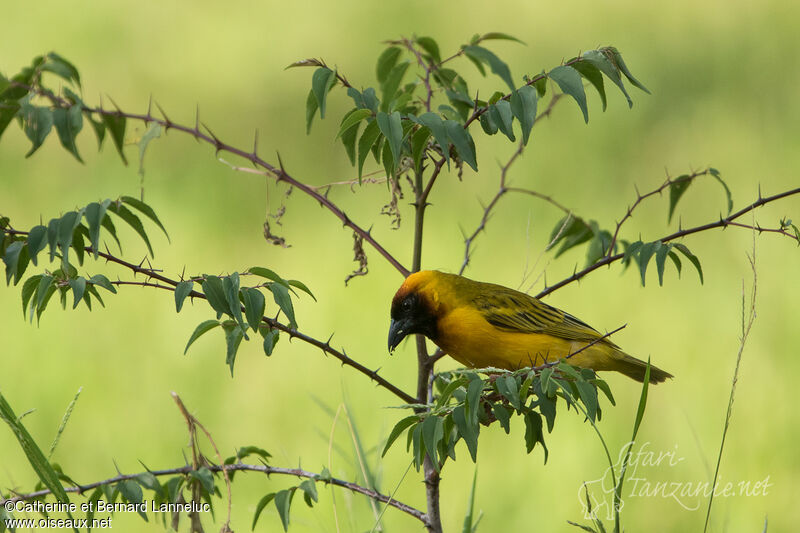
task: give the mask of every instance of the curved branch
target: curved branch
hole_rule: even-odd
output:
[[[407,403],[416,403],[416,399],[378,374],[379,369],[371,370],[362,364],[347,356],[345,352],[337,350],[330,345],[330,339],[324,342],[281,323],[274,319],[264,316],[261,320],[271,327],[284,332],[292,338],[296,338],[320,349],[326,354],[331,355],[342,362],[342,364],[350,367],[369,377],[373,381]],[[145,282],[125,282],[121,281],[111,282],[117,285],[136,285],[157,288],[174,291],[179,282],[165,276],[152,268],[134,264],[117,257],[107,252],[98,252],[98,256],[127,268],[135,273],[139,273],[167,284],[163,285]],[[26,235],[27,232],[15,230],[10,228],[4,228],[2,232],[14,235]],[[188,296],[194,298],[208,299],[202,292],[192,290]],[[95,252],[88,245],[85,249],[87,253],[93,254]]]
[[[326,195],[321,194],[314,188],[294,178],[284,170],[279,156],[279,167],[274,166],[258,156],[256,146],[249,152],[235,147],[218,139],[206,125],[202,124],[207,133],[201,132],[199,120],[192,128],[172,121],[162,111],[163,119],[155,118],[148,109],[147,114],[128,113],[121,110],[109,111],[101,107],[95,108],[83,105],[82,109],[87,112],[105,116],[122,117],[147,123],[154,122],[164,127],[166,131],[173,129],[192,135],[196,140],[201,140],[213,146],[217,152],[226,152],[239,156],[268,171],[275,178],[276,182],[284,182],[300,190],[318,202],[342,221],[343,225],[350,228],[364,239],[405,277],[411,272],[405,267],[389,252],[371,236],[370,230],[366,230],[351,220],[345,212],[328,199]],[[54,94],[50,91],[39,87],[33,87],[13,81],[12,86],[24,88],[35,91],[51,100],[54,104],[63,107],[71,105],[69,101]]]
[[[693,234],[717,228],[724,228],[728,226],[751,228],[749,226],[733,222],[734,220],[751,211],[768,203],[790,196],[800,194],[800,188],[796,188],[764,198],[761,197],[756,201],[736,212],[716,222],[709,223],[691,228],[677,231],[658,240],[662,242],[669,242]],[[606,256],[599,261],[544,289],[535,296],[541,298],[573,282],[581,279],[594,270],[617,261],[624,257],[623,252],[612,256]],[[785,232],[775,232],[781,233],[795,239],[796,237]],[[766,229],[756,227],[755,231],[767,231]]]
[[[241,463],[227,465],[208,465],[206,468],[213,472],[223,472],[244,471],[259,472],[268,475],[274,474],[295,476],[301,478],[305,478],[340,487],[363,495],[396,508],[417,519],[427,526],[427,517],[423,512],[407,504],[398,501],[384,494],[345,480],[323,477],[319,474],[298,468],[284,468],[265,465],[253,465]],[[81,494],[95,488],[127,480],[134,480],[139,476],[147,473],[157,476],[188,474],[194,470],[190,464],[183,467],[159,470],[150,470],[146,472],[135,474],[122,474],[108,479],[72,487],[65,487],[65,492]],[[45,489],[0,500],[0,506],[9,502],[13,503],[35,499],[51,494],[50,490]]]

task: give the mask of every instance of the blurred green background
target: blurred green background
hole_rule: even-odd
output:
[[[329,97],[329,116],[305,136],[304,106],[311,70],[282,70],[294,60],[321,56],[358,86],[371,86],[382,40],[415,34],[436,37],[445,56],[476,33],[503,30],[528,44],[488,43],[510,66],[516,79],[551,68],[580,51],[612,43],[653,96],[632,89],[633,109],[611,88],[605,114],[591,90],[588,127],[573,102],[562,102],[550,119],[535,127],[532,144],[510,173],[510,182],[554,196],[578,214],[612,228],[636,194],[658,186],[665,177],[712,165],[720,169],[733,191],[734,208],[800,184],[797,30],[800,4],[789,2],[573,2],[541,6],[532,2],[254,2],[208,2],[10,3],[4,6],[0,70],[13,75],[36,55],[54,50],[78,65],[86,100],[144,113],[151,94],[175,121],[193,124],[195,109],[220,138],[246,149],[259,129],[261,153],[274,162],[277,150],[290,174],[312,185],[354,178],[354,171],[333,137],[350,101],[339,88]],[[171,294],[129,287],[106,299],[106,310],[62,312],[54,301],[38,327],[22,321],[18,286],[0,290],[0,389],[18,413],[36,409],[23,420],[42,447],[48,448],[70,399],[84,389],[53,459],[81,484],[125,473],[183,465],[188,440],[185,425],[168,392],[175,391],[213,435],[224,456],[249,443],[269,449],[277,466],[329,467],[333,475],[364,482],[354,459],[351,431],[342,412],[334,429],[332,413],[345,402],[383,491],[423,509],[424,489],[400,445],[380,461],[376,452],[399,416],[395,398],[306,344],[282,340],[269,360],[256,342],[242,343],[233,379],[224,363],[224,340],[214,331],[181,355],[194,325],[212,315],[204,302],[188,305],[176,317]],[[629,531],[701,531],[707,500],[693,496],[669,497],[675,486],[687,491],[712,478],[739,341],[742,286],[750,287],[751,233],[733,228],[690,237],[685,243],[703,260],[704,286],[687,263],[681,281],[670,266],[661,288],[653,271],[643,289],[634,270],[603,269],[547,298],[603,331],[627,324],[614,342],[676,375],[676,380],[652,389],[637,451],[672,452],[674,464],[640,465],[626,488],[624,522]],[[389,357],[385,351],[389,301],[402,279],[368,247],[370,275],[342,283],[352,268],[352,237],[332,215],[295,191],[278,232],[292,245],[285,250],[265,242],[261,232],[267,206],[277,209],[282,192],[260,176],[238,173],[216,160],[211,148],[173,131],[149,145],[144,195],[170,231],[171,244],[153,228],[154,265],[170,275],[229,272],[260,264],[307,283],[320,301],[304,297],[296,304],[301,330],[323,339],[335,332],[333,344],[403,387],[413,391],[416,368],[411,342]],[[800,369],[797,276],[800,253],[790,240],[765,234],[757,239],[758,317],[743,356],[731,428],[721,469],[721,483],[733,482],[738,495],[716,499],[710,531],[761,531],[768,516],[770,531],[788,531],[795,525],[795,496],[800,493],[800,416],[790,403]],[[495,426],[485,431],[479,447],[476,502],[484,531],[575,531],[565,520],[581,521],[580,484],[604,477],[604,450],[590,427],[572,413],[560,412],[545,466],[541,449],[525,455],[522,424],[515,420],[510,438]],[[80,165],[51,138],[30,160],[23,159],[29,143],[13,124],[0,142],[0,210],[21,230],[93,200],[139,193],[135,147],[126,149],[132,164],[124,168],[110,145],[97,155],[94,134],[85,131],[78,145],[87,165]],[[478,241],[468,276],[517,287],[528,264],[553,283],[584,264],[582,252],[540,255],[560,212],[528,197],[507,197]],[[496,188],[499,168],[515,147],[475,130],[480,171],[445,175],[432,195],[425,237],[423,267],[457,271],[464,254],[460,228],[471,232]],[[343,187],[330,195],[406,264],[411,262],[411,209],[405,203],[399,231],[378,211],[389,198],[385,186],[372,185],[353,193]],[[323,488],[315,510],[295,501],[291,531],[367,531],[375,521],[365,500]],[[446,531],[460,530],[475,467],[461,444],[458,461],[447,464],[442,483],[442,510]],[[619,405],[605,409],[601,427],[614,455],[630,434],[640,387],[623,377],[607,375]],[[261,494],[289,486],[295,480],[248,474],[233,485],[233,530],[246,531]],[[678,208],[684,227],[714,220],[726,205],[720,185],[705,178],[691,188]],[[0,428],[0,485],[29,491],[36,479],[11,432]],[[638,209],[623,238],[652,240],[668,233],[666,196]],[[800,199],[793,198],[756,211],[756,221],[773,228],[784,215],[800,218]],[[382,518],[387,531],[419,531],[418,522],[391,509]],[[134,515],[117,514],[112,523],[116,531],[162,530]],[[466,60],[459,66],[485,94],[503,85],[496,77],[484,81]],[[145,255],[132,232],[123,230],[125,257],[136,262]],[[80,271],[131,279],[128,273],[89,261]],[[770,477],[766,495],[739,495],[739,482],[756,483]],[[270,505],[256,529],[280,531],[277,514]],[[217,504],[215,530],[223,523],[224,505]],[[142,124],[131,124],[130,141],[143,133]]]

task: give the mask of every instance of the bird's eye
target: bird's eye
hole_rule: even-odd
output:
[[[404,310],[406,311],[410,311],[412,307],[412,303],[410,299],[405,299],[407,300],[404,300],[402,305]]]

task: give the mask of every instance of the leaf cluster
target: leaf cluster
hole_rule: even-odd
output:
[[[602,413],[597,392],[601,390],[613,406],[614,400],[608,385],[591,370],[574,367],[562,361],[555,365],[524,369],[512,372],[496,369],[452,371],[437,374],[434,382],[435,390],[433,403],[425,406],[409,406],[419,412],[402,419],[392,429],[383,450],[384,455],[405,431],[407,450],[411,450],[415,466],[419,469],[426,454],[430,455],[436,468],[441,469],[448,458],[455,460],[457,443],[463,440],[473,461],[477,459],[478,442],[481,427],[498,423],[506,433],[510,433],[512,416],[522,417],[525,425],[524,439],[527,453],[532,452],[538,443],[542,445],[545,463],[549,453],[545,443],[544,424],[549,434],[554,428],[557,406],[562,400],[568,410],[572,408],[582,413],[591,424],[600,419]]]
[[[382,164],[387,175],[393,177],[408,171],[421,172],[424,159],[431,155],[448,163],[452,160],[458,165],[465,163],[477,171],[477,158],[474,139],[469,131],[469,125],[477,119],[486,135],[501,133],[514,142],[520,134],[526,145],[537,116],[538,103],[548,92],[548,80],[552,80],[561,92],[572,97],[588,123],[588,107],[584,87],[585,81],[599,92],[604,110],[606,106],[605,78],[617,86],[631,106],[632,102],[622,79],[643,90],[647,90],[630,72],[618,51],[612,46],[589,51],[537,76],[514,77],[509,67],[496,53],[481,45],[485,41],[501,39],[519,41],[504,33],[489,33],[475,36],[454,55],[443,60],[437,43],[432,37],[418,37],[391,42],[378,58],[376,66],[376,86],[356,90],[345,78],[317,58],[295,62],[289,67],[316,67],[306,102],[306,123],[309,130],[317,113],[324,119],[329,91],[338,85],[345,87],[355,106],[342,117],[338,135],[352,164],[357,167],[360,180],[366,159],[372,155],[376,163]],[[466,75],[453,65],[453,60],[465,56],[485,77],[488,69],[504,83],[505,89],[495,91],[489,99],[481,99],[469,89]]]

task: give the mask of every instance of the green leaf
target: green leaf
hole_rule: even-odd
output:
[[[233,371],[236,355],[240,344],[244,336],[244,331],[235,321],[227,320],[222,323],[222,326],[225,333],[226,341],[226,363],[230,369],[231,377],[233,377]]]
[[[169,236],[165,228],[157,216],[154,210],[148,205],[142,201],[129,196],[123,196],[119,198],[123,203],[127,204],[134,208],[152,220],[165,234],[169,241]]]
[[[288,290],[283,284],[273,283],[268,286],[273,294],[274,301],[280,308],[286,316],[289,321],[289,326],[293,329],[297,328],[294,310]]]
[[[526,413],[525,417],[526,431],[525,433],[526,449],[529,454],[532,451],[536,443],[541,443],[544,449],[544,462],[546,463],[549,454],[544,442],[544,438],[542,430],[542,425],[541,414],[532,411]]]
[[[156,122],[151,122],[146,131],[137,144],[139,151],[139,173],[142,177],[144,174],[144,159],[146,151],[150,143],[155,139],[160,137],[162,129],[161,125]]]
[[[82,110],[80,104],[76,104],[68,108],[55,108],[52,113],[52,119],[61,143],[64,148],[71,153],[79,162],[83,163],[76,146],[75,140],[83,125],[82,114]]]
[[[385,49],[383,53],[379,57],[376,67],[376,76],[379,83],[383,84],[396,64],[403,51],[399,47],[392,46]]]
[[[306,504],[310,507],[312,506],[312,502],[318,502],[318,496],[315,481],[311,479],[306,479],[298,485],[299,489],[303,491]]]
[[[487,112],[480,115],[479,120],[482,128],[487,135],[493,135],[497,133],[498,129],[497,125],[492,118],[489,112]]]
[[[731,192],[729,188],[722,178],[720,172],[716,168],[710,167],[709,172],[723,187],[726,193],[728,210],[727,209],[727,213],[730,214],[733,208],[733,204]]]
[[[372,116],[372,112],[368,109],[353,109],[347,114],[346,114],[341,123],[339,131],[336,138],[338,138],[365,119],[366,118]]]
[[[267,494],[258,502],[254,516],[251,528],[253,531],[263,510],[275,497],[275,492]]]
[[[449,139],[452,143],[462,160],[477,171],[477,165],[474,142],[468,131],[458,122],[451,120],[444,120],[444,126]]]
[[[648,262],[655,253],[663,244],[659,241],[648,243],[642,245],[638,252],[640,273],[643,287],[645,284],[645,276]]]
[[[679,250],[695,267],[698,272],[700,279],[702,285],[704,281],[702,269],[699,259],[693,254],[690,251],[686,246],[680,243],[674,244],[674,248]]]
[[[41,67],[41,69],[55,73],[68,81],[73,81],[80,87],[81,85],[80,76],[76,67],[70,62],[55,52],[51,52],[47,54],[47,61]]]
[[[435,469],[439,471],[439,460],[437,452],[438,445],[444,436],[443,427],[443,419],[434,415],[429,415],[422,423],[421,433],[423,442],[427,451],[430,456]]]
[[[659,285],[663,287],[663,277],[666,259],[671,248],[672,248],[672,244],[662,244],[656,252],[656,263],[659,280]]]
[[[624,74],[631,84],[642,90],[648,94],[651,92],[633,76],[626,65],[621,55],[616,48],[608,47],[607,49],[613,56],[615,62],[620,71]]]
[[[21,292],[23,315],[25,318],[27,315],[29,301],[31,301],[31,297],[36,293],[42,275],[36,275],[27,279],[24,284]]]
[[[174,293],[176,308],[176,312],[180,312],[182,308],[184,302],[186,298],[192,291],[194,282],[189,280],[179,282],[175,289]]]
[[[510,402],[515,409],[521,409],[519,394],[518,384],[514,376],[507,375],[498,377],[495,382],[498,392]]]
[[[464,53],[469,57],[479,62],[486,63],[491,68],[492,72],[499,76],[508,86],[512,93],[515,89],[514,81],[508,65],[492,52],[485,48],[473,45],[464,47]]]
[[[481,394],[483,390],[484,382],[480,379],[476,377],[470,381],[467,387],[466,407],[469,420],[473,423],[477,423],[478,417],[478,412],[481,402]]]
[[[401,154],[403,138],[403,132],[400,113],[396,111],[390,115],[383,112],[377,112],[376,121],[382,133],[387,139],[387,143],[391,151],[392,157],[394,163],[391,174],[392,176],[399,165]]]
[[[379,126],[376,120],[372,120],[367,125],[364,130],[358,143],[358,170],[359,180],[361,179],[363,167],[365,161],[373,146],[381,133]]]
[[[117,290],[106,276],[102,274],[96,274],[88,280],[90,284],[99,286],[107,290],[112,293],[116,294]]]
[[[494,124],[496,124],[498,129],[512,141],[516,141],[512,125],[514,115],[511,108],[511,104],[506,100],[499,100],[496,104],[489,107],[489,113]]]
[[[245,338],[247,338],[246,332],[247,328],[241,310],[241,306],[239,298],[240,290],[240,280],[238,272],[235,272],[230,275],[222,278],[222,286],[228,306],[232,315],[240,327]]]
[[[508,40],[517,42],[521,44],[526,44],[526,43],[515,37],[509,34],[504,33],[500,32],[490,32],[483,35],[479,38],[479,41],[490,40]]]
[[[263,349],[266,356],[271,356],[277,343],[279,339],[279,332],[277,329],[273,329],[266,325],[262,325],[259,330],[263,338]]]
[[[58,475],[45,457],[41,450],[15,413],[2,394],[0,394],[0,419],[7,423],[17,439],[29,462],[41,481],[51,492],[59,502],[65,503],[69,501],[66,493],[59,479]]]
[[[501,426],[508,435],[510,432],[510,422],[511,410],[500,403],[492,404],[492,410],[496,419],[497,419]]]
[[[326,67],[319,67],[314,73],[312,77],[312,91],[316,100],[319,110],[321,119],[324,119],[326,108],[326,100],[328,92],[332,88],[336,81],[336,74],[330,69]]]
[[[381,84],[382,93],[381,102],[381,109],[384,111],[389,111],[399,87],[406,72],[410,64],[410,61],[403,61],[392,68],[384,83]]]
[[[121,251],[121,244],[116,234],[116,230],[112,220],[110,216],[107,214],[101,219],[101,224],[111,235],[113,237],[119,248]]]
[[[307,134],[310,133],[311,126],[314,118],[318,109],[318,104],[313,90],[309,90],[306,102],[306,128]]]
[[[3,106],[0,106],[0,138],[7,127],[18,113],[20,108],[19,104],[6,102],[3,102]]]
[[[27,239],[27,246],[30,259],[34,265],[37,265],[37,255],[47,244],[46,235],[47,237],[47,228],[41,225],[37,225],[30,230]]]
[[[263,267],[253,267],[248,270],[249,273],[268,279],[269,279],[283,285],[288,289],[291,284],[286,280],[273,271],[267,268]]]
[[[358,135],[359,126],[355,125],[342,134],[340,138],[346,153],[352,165],[355,165],[356,149],[356,142]]]
[[[254,331],[258,331],[262,319],[265,311],[265,299],[262,292],[254,288],[243,288],[241,291],[244,302],[246,316],[248,323]]]
[[[107,209],[118,216],[127,223],[138,233],[145,243],[152,258],[154,255],[148,236],[139,217],[122,204],[117,202],[112,202]]]
[[[211,306],[217,313],[217,318],[219,318],[223,315],[228,315],[232,316],[228,304],[227,297],[224,290],[222,281],[218,276],[208,275],[201,285],[207,300]]]
[[[289,514],[291,503],[294,493],[294,489],[290,489],[282,490],[275,494],[274,501],[277,510],[281,520],[284,531],[288,531],[289,519]]]
[[[536,90],[527,84],[511,94],[510,101],[511,110],[520,123],[523,139],[523,143],[527,144],[532,128],[536,119],[537,107],[537,95]]]
[[[582,77],[589,81],[596,89],[601,99],[603,112],[606,110],[607,104],[607,100],[604,85],[603,77],[599,69],[590,62],[586,61],[577,61],[570,66],[580,73]]]
[[[3,261],[6,266],[6,279],[8,285],[13,277],[15,277],[18,271],[18,267],[20,262],[20,257],[24,249],[24,245],[23,241],[15,241],[7,246],[3,257]]]
[[[195,329],[190,338],[184,351],[184,356],[188,351],[189,347],[201,336],[212,329],[213,329],[221,324],[216,320],[206,320],[198,325]]]
[[[463,406],[457,406],[452,413],[452,417],[460,435],[464,440],[467,446],[474,463],[477,458],[477,450],[479,430],[479,426],[468,421],[465,411]]]
[[[57,242],[58,246],[61,250],[62,260],[64,264],[68,264],[68,258],[69,250],[73,240],[73,234],[81,219],[82,213],[71,211],[63,215],[59,221],[58,225]]]
[[[423,36],[416,38],[416,42],[435,64],[441,63],[440,49],[437,43],[434,39],[430,37]]]
[[[293,280],[288,280],[288,284],[291,286],[299,289],[311,296],[314,301],[317,301],[315,297],[308,287],[301,281],[292,279]]]
[[[189,475],[200,482],[204,490],[210,495],[214,494],[215,489],[214,486],[214,480],[212,472],[206,467],[202,467],[197,470],[191,471]]]
[[[579,379],[575,381],[581,400],[585,406],[590,420],[595,421],[597,414],[598,407],[597,390],[592,384],[582,379]]]
[[[117,483],[117,488],[125,501],[138,504],[142,502],[143,498],[143,492],[141,486],[133,480],[124,480]]]
[[[588,122],[588,109],[584,90],[580,75],[575,69],[569,66],[563,65],[553,69],[549,72],[548,76],[558,84],[563,93],[573,97],[579,106],[583,114],[585,122]]]
[[[391,446],[396,440],[406,429],[419,422],[419,417],[416,415],[411,415],[402,419],[394,426],[387,440],[381,455],[381,457],[384,457]]]
[[[417,118],[418,123],[428,128],[433,135],[436,142],[439,146],[449,165],[449,138],[443,120],[437,113],[427,112]]]
[[[53,127],[53,113],[49,108],[41,107],[36,107],[29,105],[22,106],[22,116],[25,134],[32,143],[32,147],[24,157],[28,158],[41,146]]]
[[[102,114],[102,121],[106,129],[110,134],[113,142],[124,164],[128,164],[127,160],[123,151],[126,123],[126,117],[109,114]]]
[[[549,247],[551,248],[561,243],[560,249],[556,252],[555,257],[558,257],[569,249],[588,241],[594,236],[591,226],[581,219],[570,214],[561,219],[554,228],[551,234]]]
[[[681,175],[670,183],[669,190],[670,197],[669,200],[670,204],[669,206],[668,221],[670,223],[677,203],[693,181],[691,177],[687,175]]]
[[[73,306],[74,310],[82,300],[86,289],[86,280],[82,276],[77,278],[69,280],[69,284],[73,292],[74,299]]]
[[[582,58],[593,65],[609,78],[620,90],[626,98],[629,108],[634,105],[621,79],[619,71],[616,66],[604,51],[596,50],[592,50],[584,53]]]

